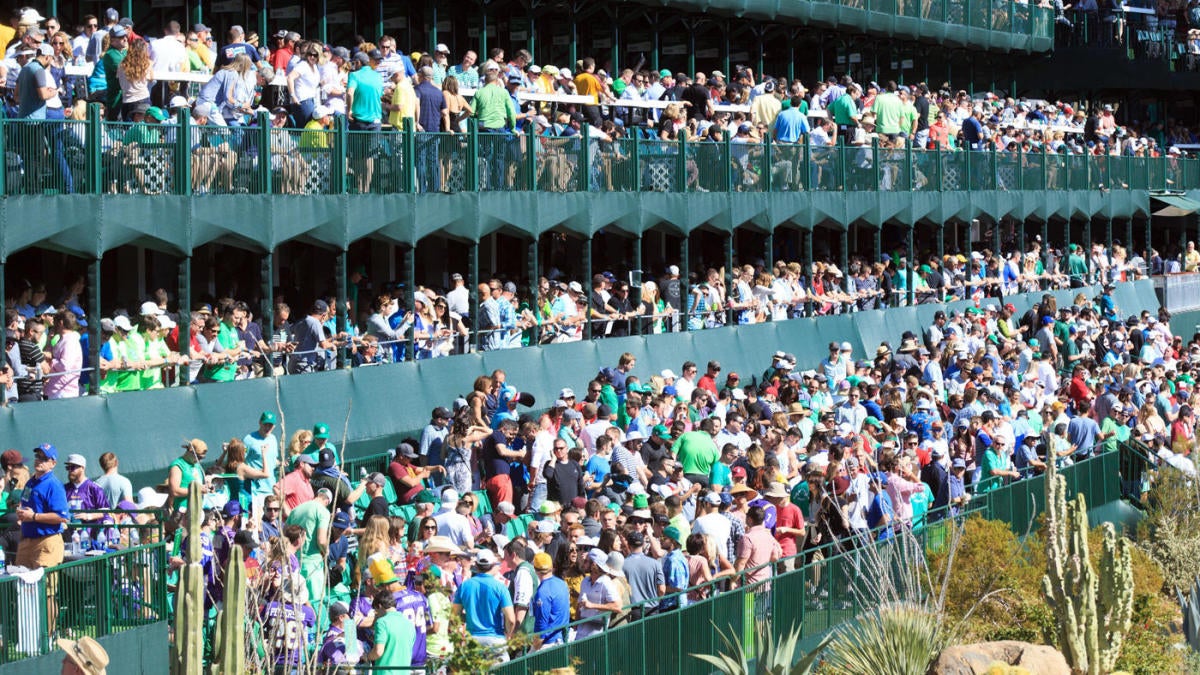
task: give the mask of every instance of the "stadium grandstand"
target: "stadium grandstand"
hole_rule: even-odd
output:
[[[173,673],[180,637],[178,604],[190,564],[204,566],[199,656],[218,673],[230,567],[248,571],[245,672],[471,672],[482,663],[515,675],[573,666],[579,673],[710,671],[689,653],[721,650],[712,626],[748,639],[795,625],[809,648],[871,604],[854,586],[864,551],[916,537],[930,551],[944,545],[948,524],[981,515],[1022,532],[1037,517],[1048,463],[1109,522],[1137,520],[1147,471],[1169,468],[1194,475],[1195,432],[1189,396],[1200,361],[1200,116],[1200,4],[1189,2],[918,0],[408,3],[318,0],[129,0],[113,5],[66,0],[0,9],[0,282],[5,332],[0,389],[0,672]]]

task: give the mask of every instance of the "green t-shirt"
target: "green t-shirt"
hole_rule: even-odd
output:
[[[348,74],[347,83],[347,91],[352,93],[352,101],[351,112],[356,122],[368,123],[381,122],[383,117],[382,102],[384,83],[378,72],[371,68],[360,68]]]
[[[682,434],[675,442],[672,447],[672,451],[682,466],[684,474],[697,474],[708,476],[714,463],[719,460],[719,452],[712,438],[707,432],[698,430]]]
[[[149,360],[168,357],[171,352],[165,341],[161,337],[151,341],[143,341],[142,360]],[[162,377],[162,366],[144,369],[140,374],[141,390],[163,388]]]
[[[129,128],[122,140],[127,145],[136,143],[137,144],[146,145],[159,143],[161,138],[158,129],[147,123],[143,122],[135,124]]]
[[[1101,427],[1101,432],[1105,434],[1111,434],[1117,432],[1102,442],[1102,452],[1112,452],[1117,450],[1118,443],[1127,441],[1130,437],[1131,431],[1130,426],[1118,423],[1110,417],[1106,417]]]
[[[399,612],[390,609],[387,613],[375,620],[375,645],[384,645],[383,654],[373,665],[381,667],[405,668],[411,666],[412,657],[416,639],[416,631],[413,622]]]
[[[827,112],[832,116],[835,123],[839,125],[847,125],[852,123],[858,116],[858,108],[852,96],[848,94],[844,94],[830,104]]]
[[[920,530],[925,524],[926,515],[933,501],[933,495],[931,489],[927,484],[923,484],[923,490],[910,496],[910,505],[912,513],[912,518],[911,522],[914,530]]]
[[[168,474],[171,468],[178,467],[181,475],[179,485],[184,491],[188,490],[191,483],[196,480],[203,481],[204,479],[203,468],[198,464],[194,464],[181,457],[176,459],[169,465]],[[177,509],[185,509],[188,505],[188,497],[184,496],[173,500],[173,506]]]
[[[317,541],[317,532],[328,529],[331,516],[327,507],[314,499],[300,504],[290,512],[286,521],[288,525],[297,525],[305,530],[306,535],[304,548],[300,552],[301,561],[324,558]]]
[[[1082,280],[1086,278],[1088,271],[1088,267],[1086,259],[1081,255],[1073,253],[1069,255],[1067,264],[1068,274],[1073,280]]]
[[[911,133],[919,115],[915,107],[912,102],[903,103],[902,110],[902,117],[901,130],[907,133]]]
[[[225,364],[206,367],[206,376],[214,382],[226,382],[235,380],[237,369],[236,363],[227,363]],[[238,346],[240,339],[236,328],[222,321],[220,325],[217,341],[225,351],[231,351]]]
[[[709,476],[710,486],[714,487],[731,486],[732,482],[731,467],[723,462],[718,461],[713,464]]]
[[[991,472],[996,469],[1005,470],[1009,469],[1007,460],[998,455],[994,448],[989,448],[984,453],[981,465],[980,481],[976,488],[976,492],[981,493],[1003,486],[1003,477],[993,476]]]
[[[113,369],[108,371],[101,380],[100,388],[102,392],[109,393],[121,391],[134,391],[140,388],[140,374],[136,371],[125,371]],[[139,360],[141,351],[132,338],[138,333],[133,332],[125,340],[118,340],[115,335],[109,339],[107,345],[110,351],[114,368],[120,368],[122,359],[132,362]]]
[[[877,95],[871,108],[876,114],[876,126],[879,133],[886,134],[900,134],[904,106],[897,95],[893,93],[882,93]]]

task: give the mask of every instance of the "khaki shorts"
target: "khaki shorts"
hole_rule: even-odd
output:
[[[63,563],[64,557],[64,541],[61,533],[42,537],[20,539],[15,564],[31,569],[56,566]]]

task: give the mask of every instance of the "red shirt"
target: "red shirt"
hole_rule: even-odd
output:
[[[1068,392],[1069,397],[1076,402],[1084,400],[1092,400],[1093,395],[1090,389],[1084,380],[1079,377],[1074,377],[1070,382]]]
[[[718,393],[715,378],[706,373],[705,375],[701,377],[696,386],[696,387],[711,392],[715,397]]]
[[[784,527],[803,530],[805,526],[805,521],[802,513],[796,505],[788,502],[783,505],[776,507],[776,529],[775,538],[779,542],[783,557],[793,556],[797,553],[796,534],[783,534],[779,532],[779,528]]]
[[[281,483],[286,505],[290,511],[300,504],[313,500],[316,496],[308,479],[298,469],[285,475]]]

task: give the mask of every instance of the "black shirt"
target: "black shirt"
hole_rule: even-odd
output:
[[[363,523],[372,516],[378,516],[389,517],[389,501],[381,494],[371,500],[367,508],[363,518]]]
[[[564,463],[554,462],[547,472],[547,489],[549,498],[561,504],[568,504],[583,493],[582,469],[576,462],[569,460]]]
[[[684,102],[692,104],[686,108],[688,119],[707,119],[708,115],[708,102],[710,98],[710,93],[706,86],[697,84],[693,84],[682,91],[681,98]]]

